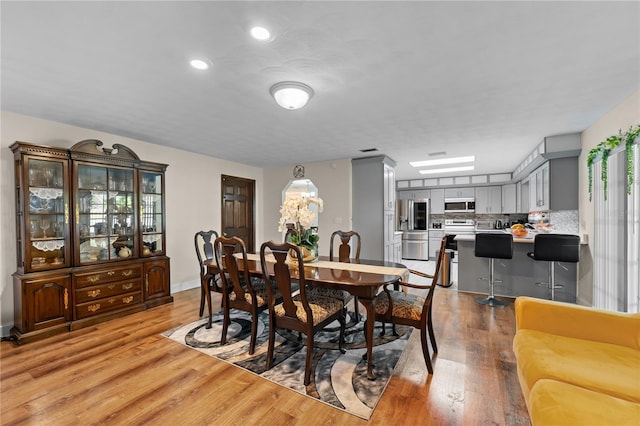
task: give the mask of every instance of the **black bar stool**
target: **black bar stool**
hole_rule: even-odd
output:
[[[575,263],[579,262],[579,247],[580,239],[578,235],[558,234],[537,234],[534,240],[534,251],[527,254],[532,259],[538,261],[549,261],[549,281],[546,283],[535,283],[538,285],[548,287],[551,293],[551,300],[555,300],[555,289],[564,287],[555,283],[555,262],[566,262]]]
[[[506,303],[499,300],[494,297],[494,283],[503,281],[501,280],[496,280],[494,274],[494,263],[496,258],[503,259],[512,259],[513,255],[513,237],[508,234],[495,234],[488,233],[484,234],[476,234],[475,239],[475,249],[474,253],[476,257],[490,258],[490,274],[489,278],[490,292],[489,296],[485,298],[476,298],[476,302],[482,304],[494,307],[501,307],[506,306]]]

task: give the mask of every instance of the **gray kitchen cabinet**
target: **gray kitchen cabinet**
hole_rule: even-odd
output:
[[[519,202],[518,203],[518,213],[524,213],[528,214],[529,210],[530,196],[529,198],[530,190],[529,192],[530,187],[529,180],[530,179],[523,179],[520,183],[520,191],[518,195]]]
[[[445,192],[444,194],[445,198],[473,198],[475,194],[474,195],[475,190],[474,187],[465,187],[461,188],[445,188]]]
[[[487,187],[479,187],[475,188],[475,199],[476,205],[475,214],[502,213],[502,190],[501,186],[489,186]]]
[[[429,229],[428,246],[428,254],[430,259],[437,259],[438,253],[442,239],[444,235],[444,230],[439,230]]]
[[[444,196],[445,190],[443,189],[431,189],[430,194],[430,204],[431,214],[445,214],[444,207],[444,202],[445,194]]]
[[[517,213],[516,200],[516,195],[517,191],[516,184],[508,184],[502,186],[502,191],[501,195],[502,201],[502,213],[505,214]]]
[[[393,261],[393,250],[395,227],[395,208],[391,204],[395,198],[395,185],[390,181],[395,178],[395,161],[384,155],[380,156],[352,159],[353,225],[353,229],[362,235],[362,243],[361,258],[376,260],[384,260]],[[389,193],[389,185],[392,189],[393,195]]]
[[[569,157],[550,160],[532,172],[529,176],[529,198],[530,202],[529,211],[543,211],[578,210],[578,157]]]
[[[431,191],[429,190],[402,190],[397,192],[397,197],[399,200],[416,199],[429,199]]]

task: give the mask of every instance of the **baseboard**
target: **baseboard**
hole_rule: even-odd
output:
[[[172,283],[171,286],[171,294],[195,288],[199,288],[200,286],[200,281],[198,280],[193,280],[189,281],[185,281],[180,283]]]
[[[6,325],[1,325],[0,328],[0,336],[4,337],[8,337],[10,335],[10,331],[13,326],[13,323]]]

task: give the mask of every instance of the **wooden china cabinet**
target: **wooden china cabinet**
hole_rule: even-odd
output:
[[[10,148],[14,152],[17,241],[17,271],[13,274],[15,323],[11,333],[21,344],[65,331],[80,328],[173,301],[169,281],[169,259],[166,255],[164,178],[167,165],[143,161],[128,147],[116,144],[111,148],[103,147],[101,141],[85,139],[68,150],[16,141]]]

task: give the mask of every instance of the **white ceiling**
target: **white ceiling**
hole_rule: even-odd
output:
[[[376,148],[398,162],[397,177],[403,179],[422,177],[407,162],[429,158],[429,153],[445,151],[448,156],[477,155],[475,174],[511,172],[544,136],[582,131],[640,87],[640,2],[628,2],[429,2],[326,1],[304,2],[166,2],[21,2],[1,1],[1,108],[7,110],[263,167],[366,156],[359,149]],[[269,86],[283,80],[302,81],[316,91],[307,107],[295,112],[278,108],[269,94]],[[261,43],[250,38],[249,30],[255,23],[269,27],[276,36],[271,43]],[[187,61],[195,56],[208,58],[214,65],[207,73],[190,69]]]

